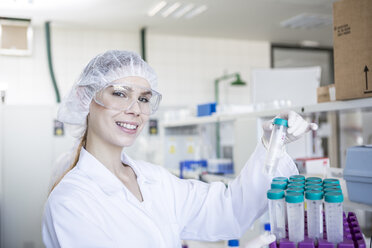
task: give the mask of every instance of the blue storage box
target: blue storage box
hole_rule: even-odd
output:
[[[212,115],[212,113],[216,112],[216,103],[214,102],[215,103],[199,104],[197,107],[197,116],[199,117],[203,116],[207,116]]]
[[[347,149],[346,164],[344,171],[344,178],[346,181],[349,200],[352,201],[359,202],[372,205],[372,146],[355,146]]]
[[[182,160],[184,161],[180,161],[180,178],[182,179],[186,177],[187,177],[188,172],[196,172],[201,174],[202,173],[207,171],[207,161],[205,160]]]

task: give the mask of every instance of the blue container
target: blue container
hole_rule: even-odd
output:
[[[200,103],[197,107],[197,116],[199,117],[203,116],[207,116],[212,115],[212,113],[216,112],[216,104],[214,101],[213,103],[201,104]]]
[[[371,195],[372,189],[372,146],[356,146],[347,149],[346,164],[344,171],[344,178],[346,182],[349,200],[352,201],[364,203],[372,205],[372,199]]]
[[[181,179],[185,177],[184,176],[185,172],[193,172],[198,171],[202,172],[207,170],[207,161],[205,160],[183,160],[185,161],[180,161],[180,177]]]

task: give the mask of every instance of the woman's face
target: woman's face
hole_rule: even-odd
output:
[[[88,134],[90,135],[89,139],[93,138],[94,142],[101,140],[114,146],[125,147],[132,145],[137,137],[141,132],[146,123],[149,119],[149,115],[143,114],[138,103],[133,101],[133,103],[129,105],[129,108],[120,110],[115,110],[104,107],[96,103],[95,100],[92,100],[89,111],[88,122]],[[130,83],[131,85],[148,88],[151,88],[149,83],[144,78],[138,77],[125,77],[114,82],[117,83]],[[140,95],[142,90],[133,90],[133,96],[136,100]],[[119,97],[116,94],[115,97]]]

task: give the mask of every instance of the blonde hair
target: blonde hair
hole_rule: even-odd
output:
[[[70,166],[62,175],[63,176],[59,177],[53,185],[50,191],[50,194],[54,189],[57,185],[58,185],[65,175],[75,167],[79,160],[79,158],[82,147],[85,147],[86,145],[87,135],[88,131],[87,133],[88,128],[87,127],[83,135],[78,146],[76,152],[73,163]]]

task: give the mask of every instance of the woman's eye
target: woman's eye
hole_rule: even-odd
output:
[[[124,93],[126,92],[119,91],[115,91],[114,90],[113,95],[121,97],[126,97],[128,96]]]
[[[149,99],[146,97],[139,97],[139,101],[145,103],[149,102]]]

